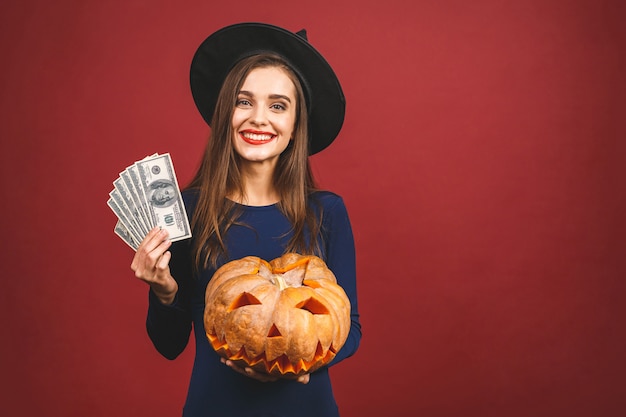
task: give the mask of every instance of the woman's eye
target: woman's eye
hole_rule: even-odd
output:
[[[286,106],[282,104],[278,103],[276,103],[272,105],[271,108],[275,110],[285,110],[286,108]]]
[[[236,101],[236,105],[239,106],[247,106],[251,105],[250,101],[247,99],[239,99]]]

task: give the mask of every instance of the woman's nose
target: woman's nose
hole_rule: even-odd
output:
[[[267,123],[267,116],[266,109],[262,106],[256,106],[251,116],[251,121],[255,124],[259,125],[263,125]]]

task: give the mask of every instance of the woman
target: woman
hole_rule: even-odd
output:
[[[229,261],[251,255],[270,260],[289,252],[319,255],[334,273],[351,301],[351,327],[348,339],[329,367],[350,356],[358,349],[361,335],[356,294],[354,241],[346,209],[342,199],[335,194],[316,190],[307,157],[324,149],[334,140],[342,126],[345,107],[344,97],[335,74],[321,55],[307,43],[304,32],[295,34],[271,25],[247,23],[227,27],[208,37],[198,49],[191,66],[191,83],[194,99],[200,112],[211,127],[211,136],[198,171],[183,196],[194,234],[193,239],[171,243],[165,231],[153,229],[139,246],[131,266],[137,277],[150,285],[147,330],[157,350],[167,358],[174,359],[185,349],[193,327],[196,345],[196,354],[183,416],[337,416],[338,410],[333,395],[327,366],[296,380],[278,379],[247,369],[241,369],[219,358],[208,343],[203,326],[204,296],[207,284],[217,268]]]

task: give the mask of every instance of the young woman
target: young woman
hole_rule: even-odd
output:
[[[325,261],[351,300],[351,327],[348,339],[329,367],[356,353],[361,336],[357,303],[354,242],[346,207],[338,195],[316,189],[307,156],[325,149],[335,138],[343,123],[345,101],[337,78],[325,59],[307,42],[303,32],[296,34],[274,26],[255,23],[228,26],[208,37],[198,49],[191,66],[191,83],[193,96],[200,112],[211,127],[211,135],[198,171],[183,196],[194,234],[192,239],[171,244],[165,231],[153,229],[138,248],[131,266],[136,276],[150,285],[147,331],[157,350],[168,359],[175,359],[187,346],[192,328],[195,336],[196,354],[183,416],[338,416],[338,409],[333,395],[327,366],[296,380],[278,379],[247,369],[241,369],[220,358],[209,345],[203,325],[204,297],[207,284],[218,267],[229,261],[251,255],[270,261],[289,251],[317,255]]]

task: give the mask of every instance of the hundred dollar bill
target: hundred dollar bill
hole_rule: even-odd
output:
[[[140,222],[145,230],[149,231],[151,228],[149,224],[147,224],[147,219],[144,212],[136,190],[135,190],[129,175],[127,169],[119,173],[119,177],[114,183],[114,188],[118,188],[126,191],[125,197],[131,200]]]
[[[148,204],[142,187],[136,188],[141,183],[136,165],[134,164],[126,168],[126,170],[120,174],[120,176],[134,197],[135,200],[143,221],[146,226],[148,231],[156,226],[153,222],[152,216],[149,213]],[[157,157],[159,153],[157,153],[144,157],[142,160],[146,160],[152,158]]]
[[[137,199],[133,195],[133,190],[129,189],[121,176],[113,183],[117,196],[121,197],[124,207],[135,221],[136,225],[143,236],[147,235],[147,234],[151,228],[145,224],[144,217],[139,205],[136,203]]]
[[[191,231],[186,212],[171,159],[170,153],[150,157],[134,163],[138,176],[138,181],[131,175],[136,190],[144,196],[146,212],[153,225],[158,226],[168,231],[169,239],[173,242],[191,237]]]
[[[143,236],[135,225],[133,225],[134,221],[133,219],[128,217],[128,214],[126,210],[122,209],[118,203],[119,198],[114,198],[115,190],[110,193],[110,197],[107,204],[116,215],[121,223],[123,224],[127,232],[132,236],[134,240],[139,241],[143,240]]]
[[[119,236],[124,242],[134,250],[137,251],[140,242],[138,242],[120,220],[119,219],[114,229],[115,234]]]

